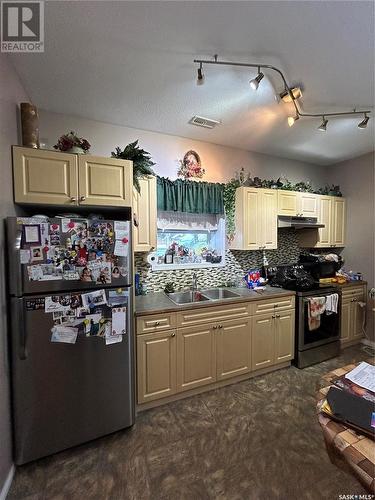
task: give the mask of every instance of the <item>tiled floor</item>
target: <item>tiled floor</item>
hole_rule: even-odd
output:
[[[86,499],[147,500],[170,499],[177,500],[222,499],[271,500],[338,499],[339,494],[365,494],[364,490],[354,478],[340,470],[329,461],[315,413],[315,396],[316,384],[321,375],[339,366],[369,357],[358,348],[349,348],[340,357],[303,370],[292,367],[142,413],[138,416],[136,425],[130,429],[19,468],[9,495],[9,499]]]

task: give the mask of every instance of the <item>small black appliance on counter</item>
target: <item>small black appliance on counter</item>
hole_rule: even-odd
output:
[[[340,270],[344,263],[343,258],[339,255],[337,255],[339,261],[331,260],[327,260],[324,255],[315,255],[311,254],[305,255],[301,254],[299,260],[299,264],[301,264],[307,272],[308,272],[312,275],[314,279],[318,280],[322,278],[326,278],[335,277],[337,271]]]

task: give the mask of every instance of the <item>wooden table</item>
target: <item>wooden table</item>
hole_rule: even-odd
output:
[[[318,401],[317,406],[319,423],[322,429],[325,442],[328,454],[332,463],[346,471],[356,476],[369,493],[375,494],[375,442],[369,438],[362,435],[343,424],[337,422],[331,419],[326,415],[320,412],[320,407],[330,387],[334,380],[352,370],[357,365],[351,364],[335,370],[323,376],[320,382],[320,387],[317,397]],[[374,364],[374,361],[368,359],[368,363]]]

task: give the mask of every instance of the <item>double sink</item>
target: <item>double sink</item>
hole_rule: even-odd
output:
[[[221,300],[235,298],[240,297],[240,294],[225,288],[217,288],[213,289],[194,291],[193,290],[177,292],[167,294],[167,295],[171,301],[178,305],[185,304],[201,302],[213,300]]]

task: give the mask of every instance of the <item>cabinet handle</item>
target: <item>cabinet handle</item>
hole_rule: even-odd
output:
[[[272,315],[272,318],[275,319],[277,317],[274,315]]]
[[[156,321],[154,325],[156,327],[160,325],[160,321]]]
[[[219,327],[217,328],[222,329],[223,327],[223,325],[219,325]]]
[[[280,318],[280,314],[276,314],[276,318]]]
[[[86,199],[86,197],[84,196],[80,196],[80,201],[85,201]]]
[[[71,197],[70,200],[72,202],[76,202],[77,201],[76,197]]]
[[[175,337],[177,335],[174,333],[175,332],[171,333],[171,337]]]

